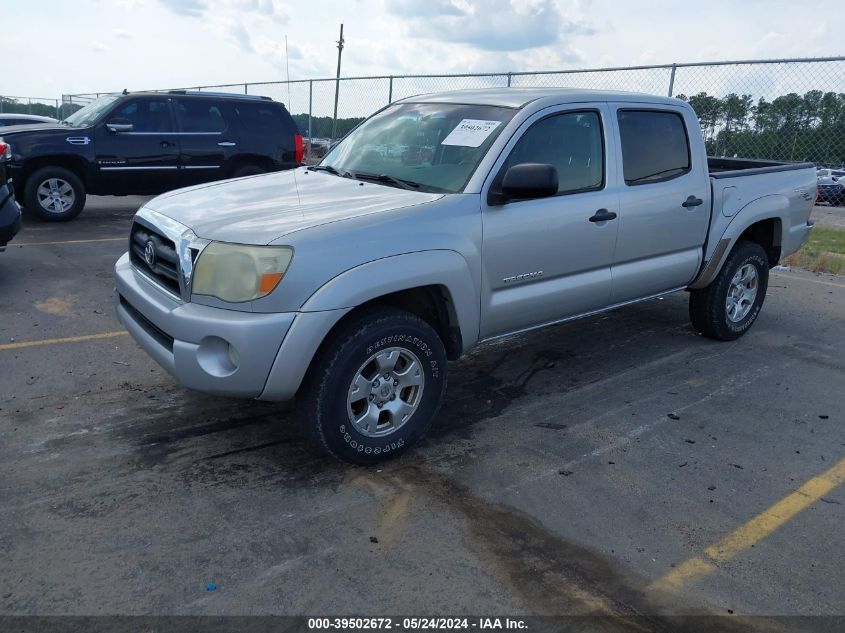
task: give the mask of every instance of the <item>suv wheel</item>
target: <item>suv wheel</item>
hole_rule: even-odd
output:
[[[367,312],[341,326],[315,358],[297,401],[298,416],[303,433],[313,446],[342,460],[360,464],[371,464],[396,455],[408,449],[425,433],[439,408],[445,391],[447,375],[447,360],[443,343],[432,327],[415,315],[395,308],[379,308]]]
[[[24,207],[46,221],[67,221],[77,217],[84,207],[86,195],[84,187],[80,179],[70,170],[60,167],[42,167],[29,176],[24,187]]]
[[[705,336],[720,340],[734,340],[746,332],[756,320],[766,295],[769,272],[768,258],[764,250],[759,244],[740,240],[729,255],[716,279],[706,288],[691,291],[689,307],[690,318],[695,329]]]

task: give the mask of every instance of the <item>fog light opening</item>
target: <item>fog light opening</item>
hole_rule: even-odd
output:
[[[197,355],[197,361],[200,367],[211,376],[224,377],[231,375],[238,369],[240,358],[238,351],[231,343],[219,337],[211,336],[203,339],[198,346]]]
[[[236,370],[239,366],[240,362],[240,358],[238,350],[230,342],[228,345],[228,358],[232,366],[232,371]]]

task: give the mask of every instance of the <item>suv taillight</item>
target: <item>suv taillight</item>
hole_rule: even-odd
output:
[[[297,164],[301,164],[303,160],[304,150],[303,141],[303,137],[299,134],[294,134],[295,148],[295,161]]]
[[[0,160],[7,160],[11,158],[11,147],[6,143],[0,140]]]

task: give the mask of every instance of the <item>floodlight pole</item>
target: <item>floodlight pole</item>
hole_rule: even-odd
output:
[[[343,30],[343,23],[340,26],[340,39],[337,41],[338,55],[335,97],[331,138],[333,142],[336,138],[337,126],[337,116],[339,92],[339,84],[341,69],[341,56],[344,45]]]

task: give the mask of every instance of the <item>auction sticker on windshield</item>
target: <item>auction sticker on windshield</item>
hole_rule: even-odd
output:
[[[448,145],[470,147],[479,147],[485,140],[501,123],[501,121],[480,120],[470,119],[463,119],[444,139],[441,144]]]

